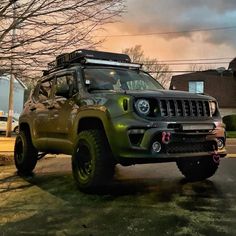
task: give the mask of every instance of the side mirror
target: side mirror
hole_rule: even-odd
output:
[[[89,92],[94,89],[92,88],[91,87],[91,80],[87,79],[85,81],[85,86],[87,87],[87,91]]]

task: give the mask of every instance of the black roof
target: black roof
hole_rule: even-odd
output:
[[[230,69],[234,71],[236,71],[236,58],[234,58],[229,64],[228,70],[229,69]]]

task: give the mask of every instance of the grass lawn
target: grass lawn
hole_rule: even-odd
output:
[[[226,134],[227,138],[236,138],[236,131],[227,131]]]

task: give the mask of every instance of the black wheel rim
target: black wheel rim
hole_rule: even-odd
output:
[[[17,143],[16,144],[15,153],[15,157],[18,163],[21,163],[23,159],[23,143],[21,139],[18,139]]]
[[[80,179],[84,181],[88,180],[88,179],[92,172],[92,158],[91,153],[88,146],[86,144],[82,143],[81,143],[78,148],[77,151],[77,158],[78,174]]]

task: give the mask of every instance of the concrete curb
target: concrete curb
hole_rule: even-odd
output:
[[[12,152],[14,151],[15,137],[0,137],[0,153],[7,153]]]
[[[0,166],[5,166],[14,164],[14,156],[13,158],[14,153],[12,152],[0,152]],[[47,154],[43,159],[59,158],[63,156],[63,157],[66,156],[70,156],[68,155],[61,155],[51,154]]]
[[[0,142],[3,141],[14,141],[15,139],[15,137],[0,137]]]
[[[236,158],[236,154],[229,154],[225,157],[228,158]]]

